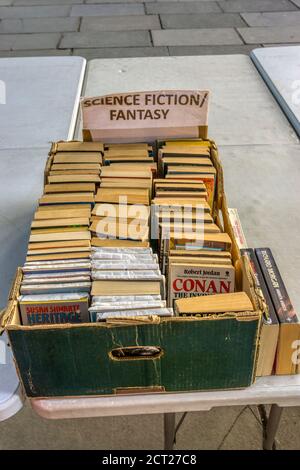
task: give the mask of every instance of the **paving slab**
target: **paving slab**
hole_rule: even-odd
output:
[[[155,0],[158,2],[167,2],[171,3],[172,1],[172,3],[177,2],[190,2],[194,0]],[[199,2],[212,2],[213,0],[196,0]],[[152,2],[154,1],[152,0],[151,0]],[[218,0],[215,0],[216,1]]]
[[[176,444],[175,449],[187,449],[190,441],[191,445],[190,449],[196,449],[215,450],[219,448],[223,449],[226,448],[243,450],[257,448],[262,449],[262,431],[260,425],[251,414],[251,410],[242,406],[235,407],[221,408],[213,409],[208,412],[194,413],[188,413],[177,435]],[[235,442],[230,436],[238,431],[240,434],[238,439]],[[193,437],[193,433],[197,434],[197,439]]]
[[[276,438],[276,449],[296,450],[300,450],[300,438],[299,440],[300,432],[300,407],[292,407],[290,408],[285,408],[283,411],[281,421]]]
[[[172,29],[151,31],[154,46],[179,46],[186,45],[184,46],[201,45],[219,45],[244,44],[234,29],[230,28],[221,28],[217,29]]]
[[[145,4],[146,12],[150,14],[174,14],[183,13],[187,14],[192,13],[209,13],[220,12],[222,11],[216,2],[198,2],[194,1],[184,2],[163,2],[147,3]]]
[[[239,14],[223,13],[205,13],[201,14],[183,14],[179,15],[173,14],[164,14],[160,15],[161,20],[163,28],[168,29],[178,29],[208,28],[216,28],[239,27],[246,26],[246,24],[243,20]],[[154,29],[159,29],[157,28],[151,28]]]
[[[43,420],[35,415],[29,404],[25,404],[23,410],[0,426],[0,450],[17,449],[43,449],[48,450],[61,449],[72,450],[85,449],[124,450],[137,449],[154,450],[163,448],[163,415],[154,415],[78,419],[55,421]],[[213,409],[208,412],[202,412],[188,413],[178,433],[175,450],[194,449],[216,449],[227,431],[243,408],[238,406]],[[226,447],[232,449],[248,449],[261,443],[261,430],[246,410],[237,421],[234,428],[225,441]],[[277,448],[282,449],[300,449],[300,408],[286,408],[283,413],[282,420],[278,433]],[[237,431],[241,434],[236,440],[230,437]],[[178,413],[176,417],[178,421],[182,415]],[[26,433],[19,431],[26,428]],[[246,429],[241,429],[244,424]]]
[[[246,45],[243,44],[239,45],[229,45],[225,46],[221,45],[217,46],[171,46],[168,47],[170,57],[171,56],[178,56],[209,55],[213,55],[242,54],[249,55],[253,49],[254,45]],[[260,47],[257,44],[256,47]]]
[[[2,51],[0,49],[0,58],[4,58],[29,57],[39,57],[44,56],[42,57],[61,56],[66,56],[73,55],[73,51],[70,49],[33,49],[35,50],[28,49],[24,49],[26,50]]]
[[[167,47],[160,46],[161,47],[125,47],[113,48],[115,47],[104,48],[74,49],[73,54],[79,56],[84,57],[88,60],[98,58],[115,58],[138,57],[155,57],[168,56],[169,52]]]
[[[2,34],[0,37],[0,50],[16,50],[23,49],[21,50],[32,49],[49,49],[57,47],[61,37],[60,33],[48,33],[40,34]]]
[[[111,4],[91,5],[74,5],[71,10],[71,16],[79,17],[92,16],[102,16],[125,15],[139,15],[144,14],[145,10],[143,4],[133,3],[126,4],[124,3],[115,3]]]
[[[58,421],[43,420],[35,414],[27,402],[23,409],[11,419],[0,425],[0,449],[24,449],[28,450],[33,449],[65,450],[94,449],[115,450],[143,449],[147,450],[163,449],[163,415],[134,416],[129,417],[86,419],[74,419]],[[26,432],[19,431],[26,428]]]
[[[4,7],[0,7],[0,19],[11,18],[30,18],[47,17],[45,18],[65,17],[69,16],[71,10],[71,6],[65,5],[61,5],[53,6],[50,5],[46,6],[34,6]]]
[[[149,1],[151,2],[154,0],[85,0],[84,3],[87,4],[105,4],[122,3],[145,3]]]
[[[59,47],[64,48],[77,48],[110,47],[151,46],[151,41],[149,31],[118,31],[116,32],[83,33],[67,33],[63,35],[63,38]]]
[[[284,11],[297,10],[297,6],[288,0],[226,0],[222,0],[218,2],[218,3],[224,12],[257,12],[280,11]]]
[[[283,26],[279,27],[262,27],[242,28],[238,28],[239,33],[243,39],[247,44],[268,43],[279,44],[283,42],[292,44],[300,42],[300,28],[297,26]]]
[[[58,18],[41,18],[9,19],[5,19],[0,22],[0,33],[14,34],[19,33],[37,33],[66,32],[77,31],[79,27],[80,18],[66,18],[60,17]]]
[[[210,89],[212,93],[211,98],[209,117],[209,134],[221,145],[271,144],[275,142],[289,144],[298,142],[296,135],[283,114],[253,65],[249,57],[242,55],[223,55],[221,56],[166,57],[117,59],[109,60],[104,59],[92,60],[88,66],[86,83],[85,96],[96,96],[110,93],[162,89]],[[239,116],[237,126],[234,116]],[[256,129],[255,134],[248,129]]]
[[[80,29],[81,32],[86,32],[115,31],[138,30],[143,30],[160,29],[161,27],[160,21],[158,15],[134,15],[132,16],[127,15],[123,16],[101,17],[86,17],[82,18]]]
[[[241,16],[249,26],[256,27],[260,27],[264,26],[268,27],[275,26],[296,26],[300,27],[300,11],[295,11],[291,12],[277,12],[255,13],[241,13]]]
[[[300,198],[300,188],[299,184],[300,172],[300,146],[267,145],[242,147],[236,146],[220,146],[219,151],[224,170],[225,189],[229,207],[237,207],[249,247],[270,247],[273,253],[296,311],[300,311],[300,286],[299,282],[300,254],[297,248],[299,241],[300,214],[297,209]],[[274,188],[276,185],[276,204],[274,204]],[[289,242],[286,241],[287,233],[290,233]],[[241,179],[243,174],[248,176]],[[251,189],[255,187],[255,192]]]
[[[31,5],[29,6],[49,5],[67,5],[80,4],[85,3],[85,0],[12,0],[14,6],[26,6]]]
[[[289,43],[281,43],[280,46],[277,44],[270,43],[268,44],[262,44],[261,46],[265,47],[263,48],[278,47],[290,47],[288,48],[295,47],[297,45],[299,45],[300,43],[296,43],[292,45]]]
[[[239,411],[236,417],[229,427],[227,423],[227,429],[222,441],[218,444],[217,450],[229,450],[233,448],[236,448],[240,450],[261,450],[262,448],[263,434],[262,425],[258,422],[256,418],[252,413],[250,407],[242,407]]]

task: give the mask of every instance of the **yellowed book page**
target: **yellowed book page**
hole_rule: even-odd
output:
[[[180,299],[175,301],[176,308],[180,314],[187,313],[195,314],[200,313],[222,313],[231,312],[254,311],[253,305],[245,292],[236,292],[236,293],[212,295],[206,296],[193,297],[185,299]]]
[[[77,183],[71,184],[61,183],[59,184],[46,184],[44,188],[44,193],[57,193],[76,192],[95,192],[95,184],[93,183]]]
[[[112,280],[104,281],[93,281],[92,286],[91,295],[137,295],[141,293],[144,295],[151,295],[160,294],[161,285],[159,281],[110,281]]]
[[[33,220],[30,228],[54,227],[78,226],[80,226],[89,225],[89,219],[88,217],[84,218],[60,218],[45,220]]]

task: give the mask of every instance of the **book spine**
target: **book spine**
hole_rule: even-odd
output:
[[[276,365],[276,352],[278,348],[279,324],[277,316],[270,295],[257,259],[253,249],[241,249],[241,254],[247,256],[252,268],[256,283],[256,293],[262,302],[261,303],[261,309],[263,313],[262,321],[263,320],[260,336],[258,349],[256,375],[259,376],[270,376],[274,372],[274,368]]]
[[[268,248],[256,248],[255,252],[271,297],[277,315],[280,323],[285,323],[290,324],[299,322],[297,315],[294,309],[280,273],[270,249]]]
[[[255,252],[262,270],[274,307],[280,323],[279,336],[276,358],[276,367],[275,371],[276,375],[284,375],[297,373],[297,368],[299,368],[297,354],[297,350],[299,342],[300,332],[300,324],[296,313],[292,305],[288,294],[270,249],[266,248],[258,248]]]
[[[230,220],[236,240],[238,245],[240,249],[247,249],[248,246],[247,243],[241,223],[238,213],[237,209],[229,208],[228,211]]]
[[[213,268],[210,266],[201,265],[197,266],[193,265],[183,264],[179,266],[169,266],[169,274],[168,278],[169,284],[169,306],[172,307],[175,300],[182,298],[184,298],[207,295],[230,293],[234,292],[234,285],[235,277],[234,268],[230,267],[223,268],[219,267]]]
[[[215,181],[215,177],[213,176],[209,177],[203,177],[203,179],[202,180],[206,187],[207,193],[208,194],[207,201],[211,209],[213,206],[215,195],[216,188]]]
[[[171,239],[170,248],[173,249],[187,249],[191,251],[193,250],[202,250],[231,251],[231,244],[226,242],[218,241],[210,241],[204,240],[199,238],[199,241],[196,237],[196,240],[180,239]]]
[[[264,317],[263,319],[265,323],[270,324],[278,324],[278,320],[267,286],[262,272],[260,266],[253,249],[245,248],[241,249],[241,253],[248,256],[258,289],[260,289],[267,306],[268,310],[264,313]]]

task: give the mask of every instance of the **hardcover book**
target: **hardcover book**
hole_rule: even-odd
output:
[[[278,346],[276,360],[276,374],[280,375],[297,373],[299,369],[297,357],[297,348],[299,347],[300,335],[300,320],[292,304],[286,288],[278,268],[271,251],[269,248],[257,248],[255,252],[258,260],[273,303],[280,325]]]

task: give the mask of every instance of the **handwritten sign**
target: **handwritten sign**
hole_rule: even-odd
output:
[[[184,134],[193,136],[198,126],[207,126],[209,91],[177,90],[166,90],[162,91],[137,92],[108,95],[82,99],[81,104],[83,120],[83,128],[90,131],[92,136],[101,137],[109,136],[130,137],[136,133],[140,136],[146,137],[161,134],[174,136],[178,135],[179,129],[185,128]]]

